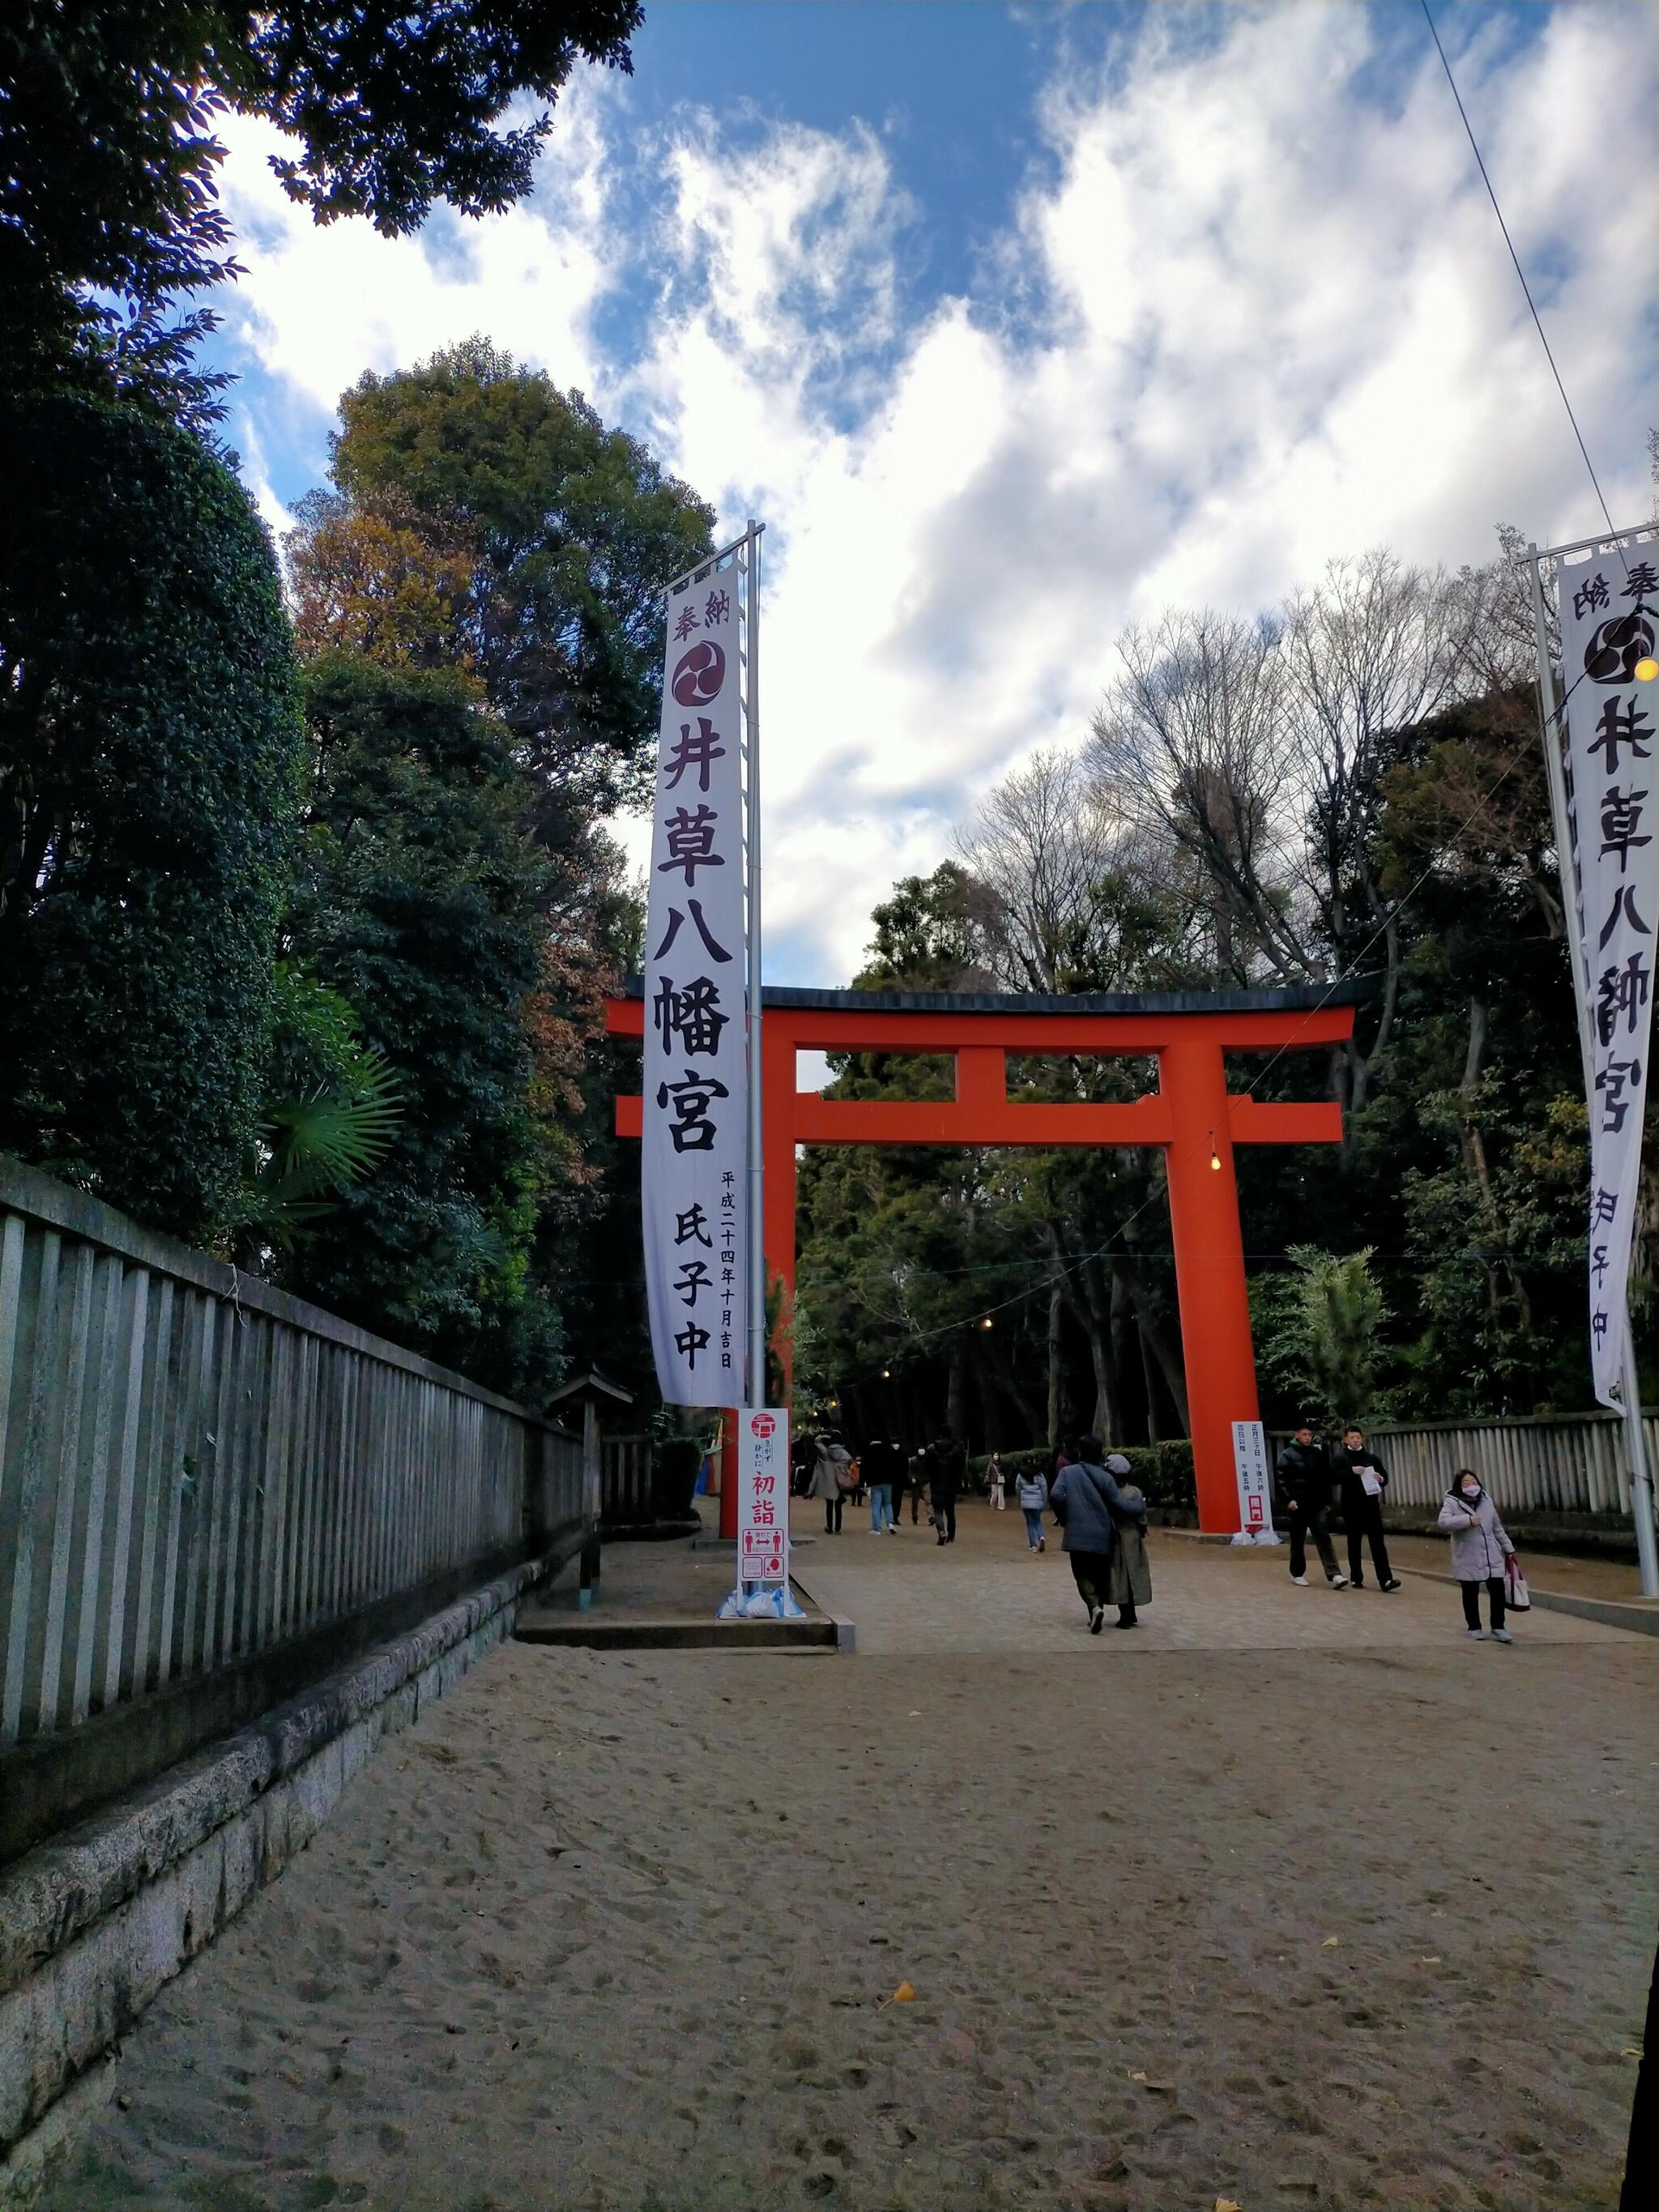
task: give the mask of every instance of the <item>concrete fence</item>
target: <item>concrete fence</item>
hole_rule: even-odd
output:
[[[1384,1425],[1366,1431],[1371,1446],[1389,1469],[1389,1508],[1438,1509],[1459,1468],[1474,1467],[1502,1510],[1517,1516],[1528,1513],[1629,1516],[1630,1503],[1621,1422],[1610,1412],[1567,1416],[1498,1418],[1463,1422]],[[1659,1415],[1649,1413],[1643,1422],[1650,1468],[1659,1463]]]
[[[165,1237],[14,1161],[0,1158],[0,1752],[41,1739],[367,1614],[393,1598],[474,1578],[537,1550],[581,1514],[580,1444],[507,1400]]]

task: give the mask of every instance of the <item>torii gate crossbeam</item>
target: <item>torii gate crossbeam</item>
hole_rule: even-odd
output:
[[[1222,1533],[1239,1527],[1231,1423],[1260,1418],[1233,1157],[1237,1145],[1329,1143],[1341,1140],[1340,1107],[1332,1103],[1271,1103],[1227,1092],[1224,1054],[1328,1047],[1351,1036],[1358,984],[1280,991],[1059,997],[766,989],[763,1032],[764,1245],[768,1268],[793,1298],[796,1253],[796,1146],[805,1143],[1054,1147],[1071,1145],[1158,1146],[1164,1152],[1200,1528]],[[798,1089],[797,1056],[802,1050],[888,1052],[952,1057],[956,1094],[946,1101],[838,1101]],[[1006,1062],[1008,1055],[1155,1055],[1158,1090],[1127,1104],[1047,1104],[1008,1099]],[[607,1033],[643,1039],[645,1007],[637,983],[629,994],[606,1000]],[[641,1134],[641,1100],[617,1097],[617,1133]]]

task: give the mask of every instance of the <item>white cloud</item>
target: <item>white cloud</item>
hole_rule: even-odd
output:
[[[909,244],[922,224],[875,135],[776,126],[744,152],[707,115],[651,142],[612,128],[622,109],[597,95],[570,112],[536,204],[474,229],[459,270],[445,239],[388,245],[355,225],[319,234],[254,181],[239,142],[232,183],[270,228],[247,254],[248,337],[270,374],[313,407],[354,379],[480,327],[640,428],[733,526],[756,513],[769,522],[763,660],[770,972],[783,981],[839,981],[858,961],[871,908],[897,873],[934,865],[975,792],[1037,744],[1080,735],[1106,675],[1115,629],[1175,599],[1261,607],[1336,556],[1385,539],[1420,561],[1489,558],[1496,520],[1564,537],[1595,523],[1593,498],[1433,52],[1376,43],[1398,21],[1346,6],[1227,10],[1200,40],[1181,10],[1155,10],[1099,70],[1068,69],[1043,109],[1047,143],[972,298],[908,303]],[[1556,353],[1616,511],[1647,511],[1642,448],[1654,348],[1656,60],[1620,9],[1559,9],[1517,52],[1480,37],[1454,60],[1522,255],[1540,278]],[[649,343],[635,359],[608,359],[593,337],[595,311],[622,276],[655,298]],[[649,220],[637,212],[647,178],[663,180]]]
[[[597,374],[587,321],[605,286],[603,93],[578,85],[559,106],[559,125],[540,164],[536,197],[487,222],[471,222],[440,209],[418,236],[383,239],[365,218],[346,218],[321,228],[284,193],[269,162],[288,143],[273,127],[256,118],[230,118],[222,132],[228,153],[222,171],[222,198],[236,229],[246,273],[237,286],[228,318],[238,343],[294,399],[332,416],[339,394],[367,369],[390,370],[483,330],[508,350],[546,366],[562,384],[586,385]]]

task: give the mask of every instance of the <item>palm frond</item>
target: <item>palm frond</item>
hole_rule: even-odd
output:
[[[386,1154],[402,1115],[402,1085],[397,1073],[379,1052],[365,1051],[357,1059],[348,1091],[320,1085],[307,1095],[270,1102],[265,1116],[275,1182],[292,1182],[296,1193],[341,1188],[364,1178]]]

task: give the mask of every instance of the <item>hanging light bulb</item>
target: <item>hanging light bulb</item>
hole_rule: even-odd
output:
[[[1212,1171],[1220,1171],[1222,1164],[1215,1142],[1213,1129],[1211,1133],[1212,1143],[1210,1166]]]
[[[890,1370],[884,1368],[880,1371],[880,1376],[881,1379],[885,1380],[890,1379]]]
[[[988,1316],[981,1320],[980,1326],[982,1330],[991,1330],[994,1326],[993,1319]]]
[[[1637,661],[1633,672],[1636,680],[1645,683],[1653,681],[1659,674],[1659,660],[1651,656],[1645,656]]]

